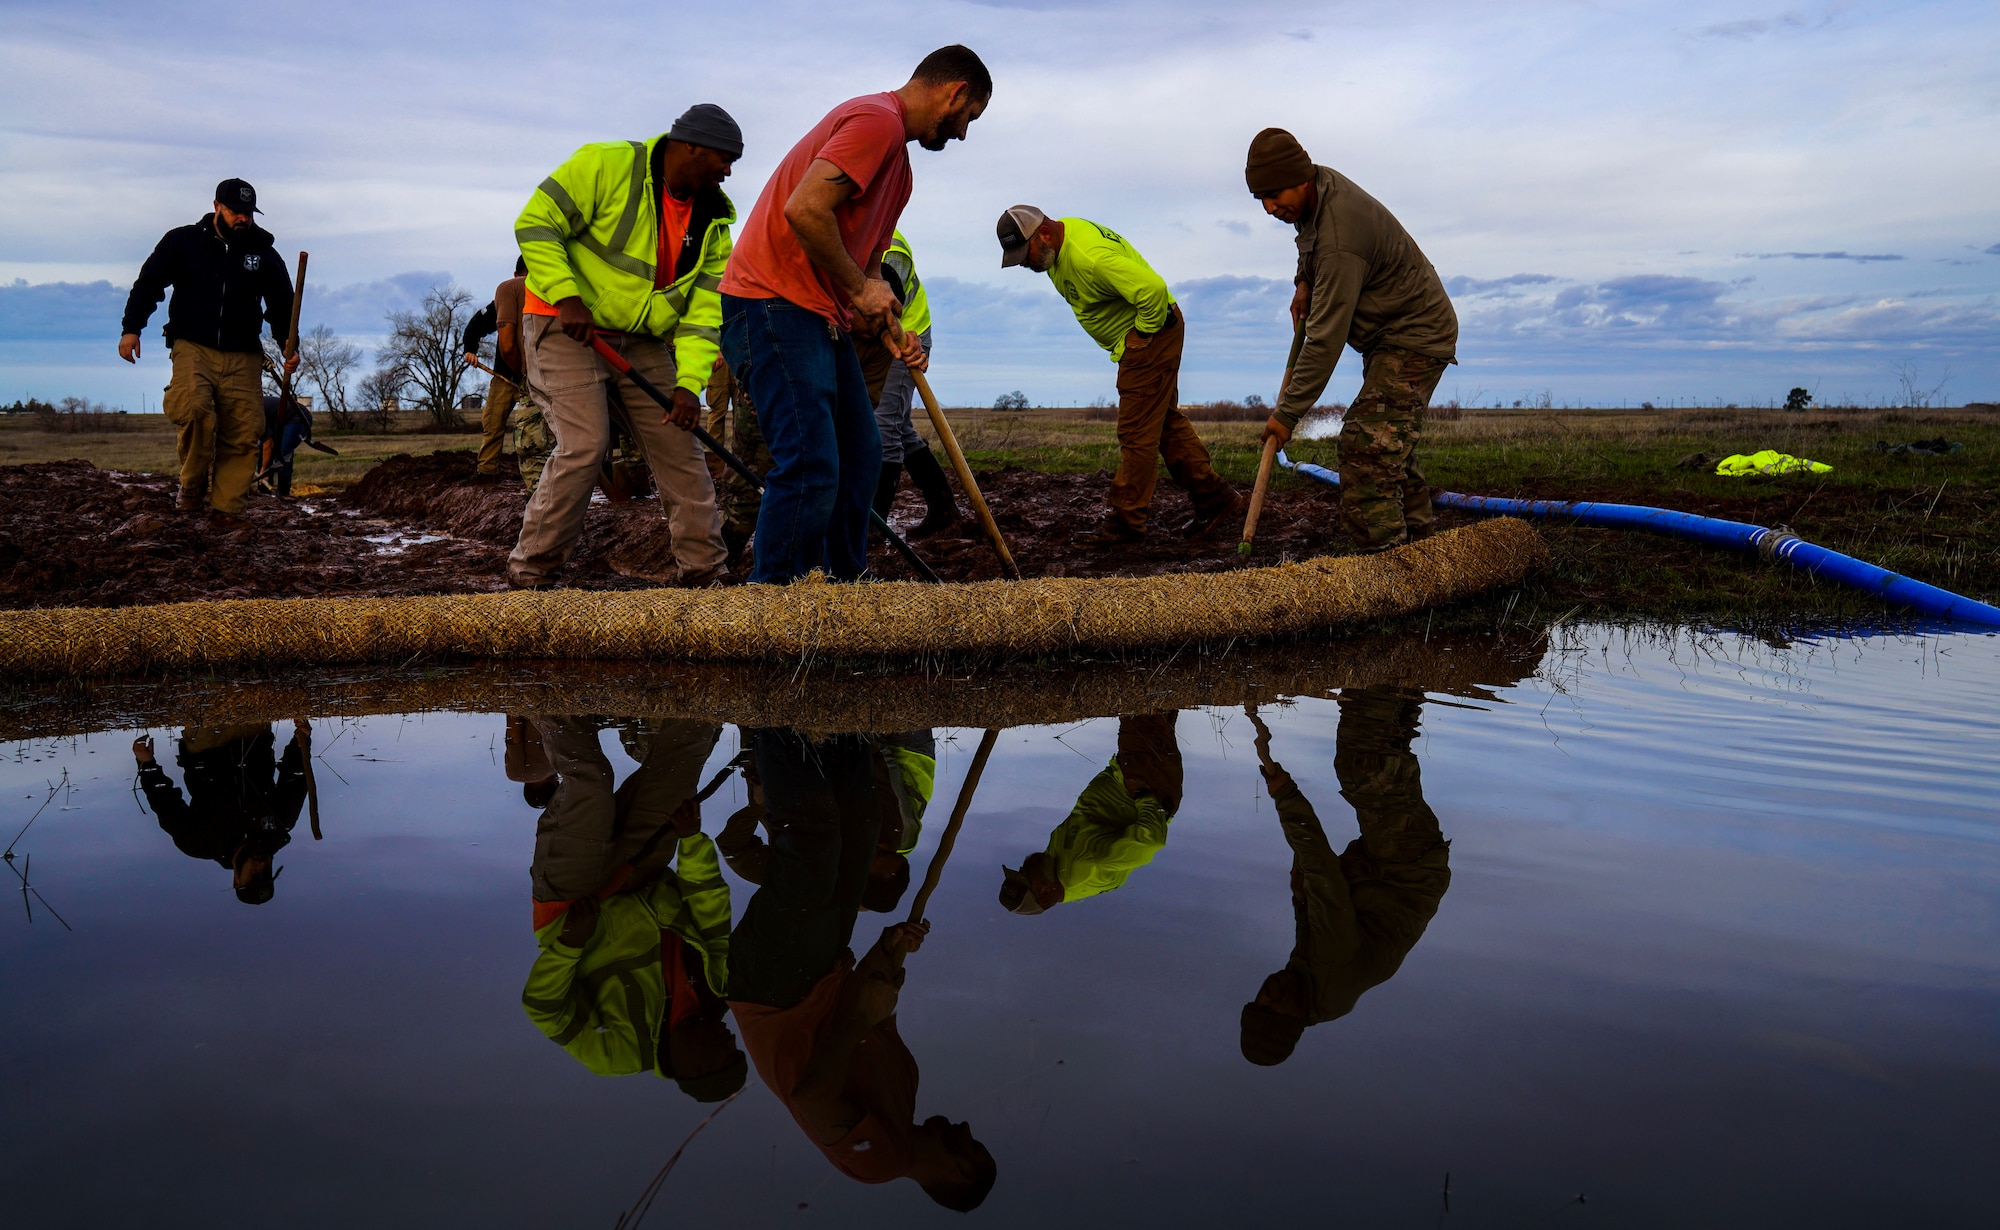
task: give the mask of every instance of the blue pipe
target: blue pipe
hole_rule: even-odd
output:
[[[1812,576],[1853,587],[1889,603],[1959,624],[2000,629],[2000,608],[1913,579],[1797,538],[1788,531],[1651,507],[1611,503],[1512,499],[1439,492],[1434,495],[1436,505],[1478,514],[1569,520],[1581,525],[1637,530],[1731,548],[1756,551],[1765,561],[1780,560]],[[1293,463],[1281,449],[1277,460],[1302,474],[1336,488],[1340,482],[1337,472],[1312,463]]]

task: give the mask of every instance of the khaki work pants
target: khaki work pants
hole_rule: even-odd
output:
[[[208,490],[210,506],[226,514],[241,515],[256,472],[264,423],[259,353],[223,351],[180,338],[170,348],[172,375],[163,400],[164,414],[176,427],[181,486],[194,490]]]
[[[725,556],[713,482],[704,462],[704,450],[693,435],[664,421],[664,411],[631,381],[618,376],[587,346],[565,335],[555,317],[534,315],[523,321],[529,395],[555,437],[556,445],[528,503],[519,540],[508,562],[509,576],[517,581],[546,581],[573,556],[601,464],[611,448],[613,414],[625,432],[639,444],[656,483],[664,515],[668,516],[676,561],[685,573],[721,566]],[[677,380],[671,344],[659,338],[607,333],[605,340],[660,390],[672,390]]]
[[[1341,519],[1354,543],[1365,550],[1383,550],[1428,536],[1435,526],[1430,486],[1419,468],[1416,450],[1421,438],[1425,408],[1447,365],[1446,361],[1387,346],[1365,357],[1364,384],[1344,418],[1336,446],[1341,483],[1339,502]]]
[[[477,463],[478,473],[485,475],[497,474],[510,413],[520,398],[519,390],[515,383],[495,374],[491,379],[482,412],[482,440]]]
[[[1177,310],[1171,323],[1149,339],[1130,332],[1117,374],[1120,464],[1109,491],[1110,519],[1120,529],[1135,536],[1144,530],[1157,479],[1159,461],[1164,460],[1172,481],[1189,495],[1200,513],[1228,503],[1234,493],[1213,468],[1208,452],[1186,416],[1178,410],[1178,375],[1185,338],[1184,324]]]
[[[599,719],[571,716],[533,716],[561,784],[538,822],[531,874],[533,899],[544,902],[571,901],[599,893],[629,864],[632,887],[655,878],[672,862],[677,848],[676,835],[659,831],[672,824],[674,814],[698,792],[701,770],[720,736],[720,726],[687,718],[654,721],[638,767],[614,789],[614,770],[602,747]]]

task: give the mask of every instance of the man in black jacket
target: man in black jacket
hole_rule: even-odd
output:
[[[257,468],[257,452],[263,428],[260,367],[262,322],[268,321],[273,336],[283,340],[288,330],[294,291],[270,234],[254,224],[256,190],[243,180],[231,178],[217,185],[213,212],[196,223],[168,231],[144,264],[125,307],[118,354],[129,363],[140,357],[140,334],[169,286],[173,288],[164,331],[173,369],[162,408],[176,426],[181,485],[178,504],[185,511],[208,505],[228,517],[241,515]],[[296,370],[297,355],[286,358],[286,371]]]
[[[251,905],[266,903],[274,896],[273,856],[288,843],[310,789],[306,760],[311,754],[309,724],[299,719],[281,755],[275,754],[275,736],[269,724],[190,728],[184,730],[175,759],[185,775],[186,796],[158,765],[151,735],[143,735],[133,743],[139,784],[160,825],[184,854],[197,859],[212,859],[230,871],[238,900]]]

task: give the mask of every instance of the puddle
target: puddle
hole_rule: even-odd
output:
[[[406,531],[393,531],[388,533],[363,536],[365,541],[378,544],[375,555],[397,555],[412,547],[446,540],[448,535]]]
[[[0,1160],[13,1225],[215,1222],[222,1165],[257,1225],[541,1225],[638,1224],[951,1224],[992,1178],[976,1216],[1056,1225],[1511,1224],[1596,1220],[1628,1226],[1990,1224],[2000,1202],[1980,1175],[2000,1142],[2000,842],[1994,708],[2000,637],[1883,637],[1771,647],[1734,638],[1573,628],[1531,652],[1485,643],[1312,648],[1084,677],[925,679],[665,669],[620,676],[533,668],[127,688],[15,708],[0,775],[14,914],[0,923],[0,1069],[6,1072]],[[900,965],[872,951],[937,871],[927,937]],[[947,858],[937,857],[974,762],[981,767]],[[149,734],[158,769],[137,769],[133,742]]]

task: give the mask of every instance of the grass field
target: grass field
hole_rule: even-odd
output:
[[[1604,500],[1653,505],[1770,525],[1784,524],[1811,541],[1988,601],[2000,598],[2000,415],[1988,410],[1710,410],[1651,411],[1529,410],[1468,412],[1459,421],[1431,423],[1422,453],[1426,475],[1438,487],[1478,494]],[[1867,619],[1879,613],[1878,604],[1745,556],[1638,534],[1549,526],[1556,567],[1505,602],[1511,618],[1547,619],[1569,612],[1600,618],[1662,618],[1741,627],[1774,627],[1800,619]],[[1116,466],[1115,428],[1075,410],[952,410],[951,422],[974,465],[1086,473]],[[76,435],[40,431],[28,420],[0,420],[0,465],[77,457],[111,468],[171,473],[175,467],[172,431],[158,416],[134,416],[135,430]],[[477,436],[401,433],[322,435],[342,456],[300,453],[298,482],[327,486],[348,484],[387,455],[476,447]],[[1832,464],[1830,474],[1729,480],[1685,459],[1773,448]],[[1258,425],[1204,421],[1196,425],[1225,476],[1246,486],[1255,474]],[[1941,436],[1964,447],[1947,456],[1882,452],[1879,447]],[[1334,441],[1296,440],[1289,455],[1336,467]],[[1452,622],[1495,618],[1484,606],[1449,616]],[[1282,471],[1274,481],[1285,487],[1309,482]]]

